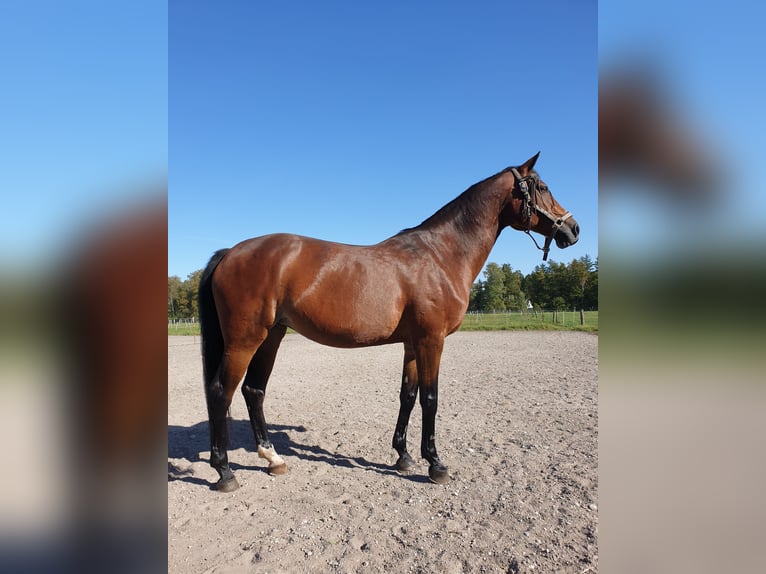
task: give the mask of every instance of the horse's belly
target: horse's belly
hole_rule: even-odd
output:
[[[322,344],[335,347],[348,348],[362,347],[397,342],[396,332],[399,321],[390,322],[375,320],[364,320],[358,317],[353,318],[340,316],[330,317],[295,313],[291,313],[282,318],[280,321],[310,339]]]
[[[402,312],[398,297],[389,291],[385,296],[376,297],[367,291],[364,296],[338,293],[323,299],[305,298],[284,309],[280,320],[303,335],[319,343],[337,347],[360,347],[388,343],[397,341],[397,329],[401,320]]]

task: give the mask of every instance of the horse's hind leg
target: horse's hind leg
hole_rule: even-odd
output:
[[[228,432],[227,415],[235,390],[243,376],[257,346],[258,345],[225,349],[219,378],[207,391],[207,404],[210,424],[211,442],[211,453],[210,464],[219,473],[220,478],[216,485],[216,489],[223,492],[233,491],[239,487],[235,477],[229,466],[227,450],[228,446]]]
[[[273,367],[279,346],[286,332],[286,326],[278,325],[271,329],[266,339],[255,354],[250,362],[242,389],[254,434],[259,456],[268,460],[269,464],[268,470],[270,474],[285,474],[288,469],[286,463],[276,452],[268,438],[263,408],[266,387]]]
[[[411,345],[405,343],[405,352],[400,395],[400,408],[392,445],[399,455],[396,465],[397,471],[404,474],[409,472],[415,464],[406,447],[407,437],[407,430],[411,412],[415,404],[418,392],[418,377],[414,350]]]

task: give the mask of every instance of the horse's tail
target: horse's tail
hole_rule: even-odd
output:
[[[229,249],[221,249],[212,256],[201,277],[198,291],[203,367],[203,374],[206,397],[216,381],[217,381],[222,360],[224,343],[212,290],[212,277],[215,270]]]

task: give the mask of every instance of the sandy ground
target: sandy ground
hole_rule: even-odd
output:
[[[397,414],[403,350],[400,345],[349,351],[320,346],[294,334],[285,338],[269,385],[265,408],[273,442],[291,470],[287,475],[272,477],[265,472],[266,462],[257,456],[244,402],[239,391],[232,406],[230,462],[242,488],[226,495],[211,489],[218,476],[208,464],[209,444],[198,337],[169,337],[168,346],[168,481],[168,563],[170,573],[279,572],[426,572],[581,573],[598,572],[597,335],[570,332],[497,332],[489,333],[456,333],[447,339],[442,361],[436,439],[440,457],[449,467],[452,480],[447,486],[429,483],[425,460],[412,475],[400,476],[392,468],[397,456],[390,445]],[[422,415],[417,404],[409,428],[409,451],[418,456]]]

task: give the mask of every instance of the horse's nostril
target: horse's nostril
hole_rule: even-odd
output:
[[[579,225],[580,224],[575,223],[575,224],[573,227],[573,232],[575,236],[579,236],[579,230],[580,232]]]

